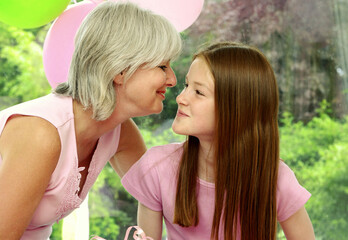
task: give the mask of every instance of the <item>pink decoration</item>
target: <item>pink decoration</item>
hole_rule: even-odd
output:
[[[198,17],[202,10],[204,4],[204,0],[129,0],[135,3],[139,6],[143,8],[148,9],[154,12],[167,18],[176,28],[179,32],[183,31],[193,24]]]
[[[131,226],[127,228],[126,234],[124,240],[128,240],[129,235],[132,229],[135,228],[135,230],[133,234],[133,239],[136,240],[153,240],[153,238],[149,237],[146,236],[145,233],[140,227],[136,226]],[[90,239],[91,240],[107,240],[98,236],[95,236]]]
[[[87,15],[100,1],[91,1],[87,0],[76,4],[70,5],[53,23],[46,36],[43,49],[43,63],[46,76],[51,86],[54,88],[60,83],[67,81],[68,73],[74,49],[74,41],[75,35],[82,21]]]
[[[132,226],[127,229],[126,234],[124,240],[127,240],[131,230],[133,229],[131,228],[135,228],[136,229],[134,233],[133,234],[133,239],[136,240],[153,240],[153,238],[149,237],[146,236],[145,233],[140,227],[136,226]]]
[[[77,31],[81,23],[90,11],[104,0],[84,0],[86,1],[71,5],[55,20],[47,34],[44,44],[43,53],[43,63],[46,76],[53,89],[60,83],[67,81],[71,60],[74,49],[74,39]],[[154,12],[167,18],[175,26],[178,31],[182,31],[189,27],[198,17],[203,7],[204,0],[129,0],[143,8],[152,10]]]

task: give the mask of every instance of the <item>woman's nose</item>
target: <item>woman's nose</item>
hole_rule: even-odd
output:
[[[177,84],[177,80],[174,72],[172,68],[170,67],[172,66],[168,66],[167,68],[166,75],[166,85],[169,87],[173,87]]]

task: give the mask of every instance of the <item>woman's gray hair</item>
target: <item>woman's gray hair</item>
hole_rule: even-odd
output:
[[[93,113],[92,118],[98,120],[105,120],[111,115],[115,107],[116,99],[113,81],[116,75],[124,72],[126,81],[139,67],[151,68],[155,67],[163,62],[172,60],[180,55],[182,44],[180,35],[174,27],[168,20],[161,16],[140,8],[134,4],[127,2],[120,3],[108,1],[100,4],[85,18],[76,35],[75,40],[75,47],[69,72],[68,81],[58,85],[54,91],[54,93],[66,96],[70,96],[82,104],[85,109],[92,109]]]

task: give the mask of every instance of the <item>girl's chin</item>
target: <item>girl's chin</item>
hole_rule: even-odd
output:
[[[179,128],[175,123],[175,119],[172,125],[172,129],[174,133],[181,135],[187,135],[185,131],[184,130]]]

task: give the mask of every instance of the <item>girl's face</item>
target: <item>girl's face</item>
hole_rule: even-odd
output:
[[[170,66],[170,62],[166,62],[156,67],[149,69],[144,69],[140,68],[136,70],[134,74],[125,82],[117,94],[118,101],[123,103],[123,107],[126,112],[128,112],[131,117],[139,116],[143,116],[151,114],[160,113],[163,109],[163,104],[167,87],[172,87],[176,85],[176,77],[174,72]]]
[[[178,104],[178,110],[172,126],[174,132],[178,134],[195,136],[201,140],[199,141],[211,141],[213,137],[215,126],[215,115],[214,92],[214,79],[206,62],[203,58],[199,57],[192,62],[186,78],[184,90],[177,96],[176,100]]]

